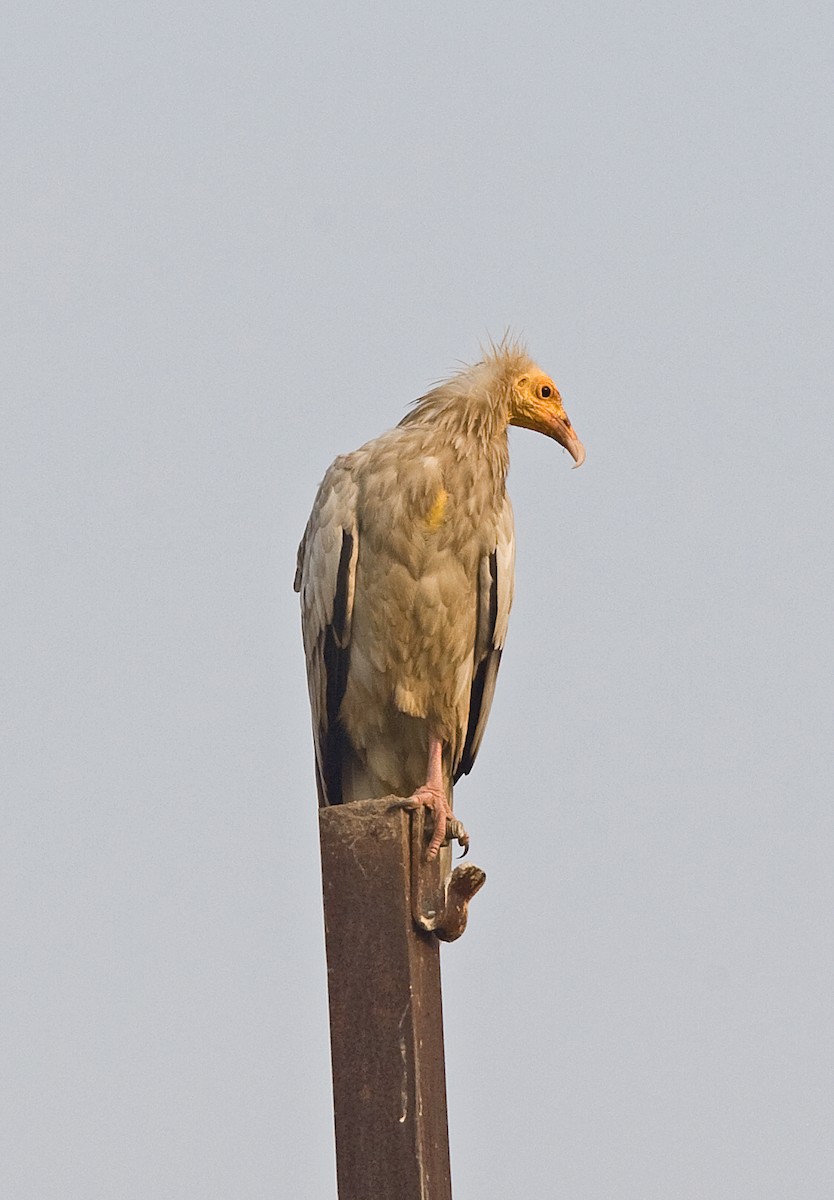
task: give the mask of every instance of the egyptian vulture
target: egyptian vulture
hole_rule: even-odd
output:
[[[452,816],[452,784],[473,767],[489,714],[513,596],[514,578],[513,514],[506,490],[509,424],[535,430],[557,440],[581,466],[586,454],[570,423],[555,385],[518,344],[503,343],[420,399],[396,427],[334,462],[321,482],[299,549],[294,589],[300,593],[319,800],[323,806],[395,794],[412,807],[430,807],[435,824],[427,855],[434,858],[449,828],[465,846],[469,838]]]

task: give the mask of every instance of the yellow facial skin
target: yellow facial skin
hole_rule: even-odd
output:
[[[585,457],[584,448],[578,438],[565,411],[560,394],[551,378],[543,374],[521,376],[515,381],[512,391],[510,411],[510,424],[540,432],[560,443],[573,457],[577,466],[581,465]]]

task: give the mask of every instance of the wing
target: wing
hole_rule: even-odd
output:
[[[356,515],[357,487],[352,468],[352,455],[336,459],[322,481],[299,550],[294,587],[301,597],[302,625],[312,717],[319,802],[323,805],[341,803],[341,769],[346,735],[338,716],[347,681],[359,540]]]
[[[515,547],[513,513],[509,498],[505,496],[498,528],[497,542],[492,552],[481,560],[478,585],[478,608],[474,666],[467,731],[460,758],[454,769],[453,778],[455,782],[463,775],[470,772],[479,749],[490,711],[513,599]]]

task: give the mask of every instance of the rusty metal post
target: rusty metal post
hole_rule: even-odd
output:
[[[324,808],[319,812],[331,1030],[331,1043],[339,1200],[451,1200],[439,953],[437,934],[418,929],[412,915],[411,814],[391,806],[391,797]]]

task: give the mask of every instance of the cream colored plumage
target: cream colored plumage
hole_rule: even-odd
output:
[[[393,794],[433,807],[436,827],[431,852],[435,854],[451,811],[452,783],[471,769],[482,738],[492,699],[513,596],[514,542],[512,509],[505,490],[509,423],[536,429],[560,441],[580,465],[585,453],[566,416],[556,387],[519,346],[502,343],[478,362],[424,396],[398,426],[333,463],[322,481],[299,549],[295,588],[300,591],[320,803],[329,804]]]

